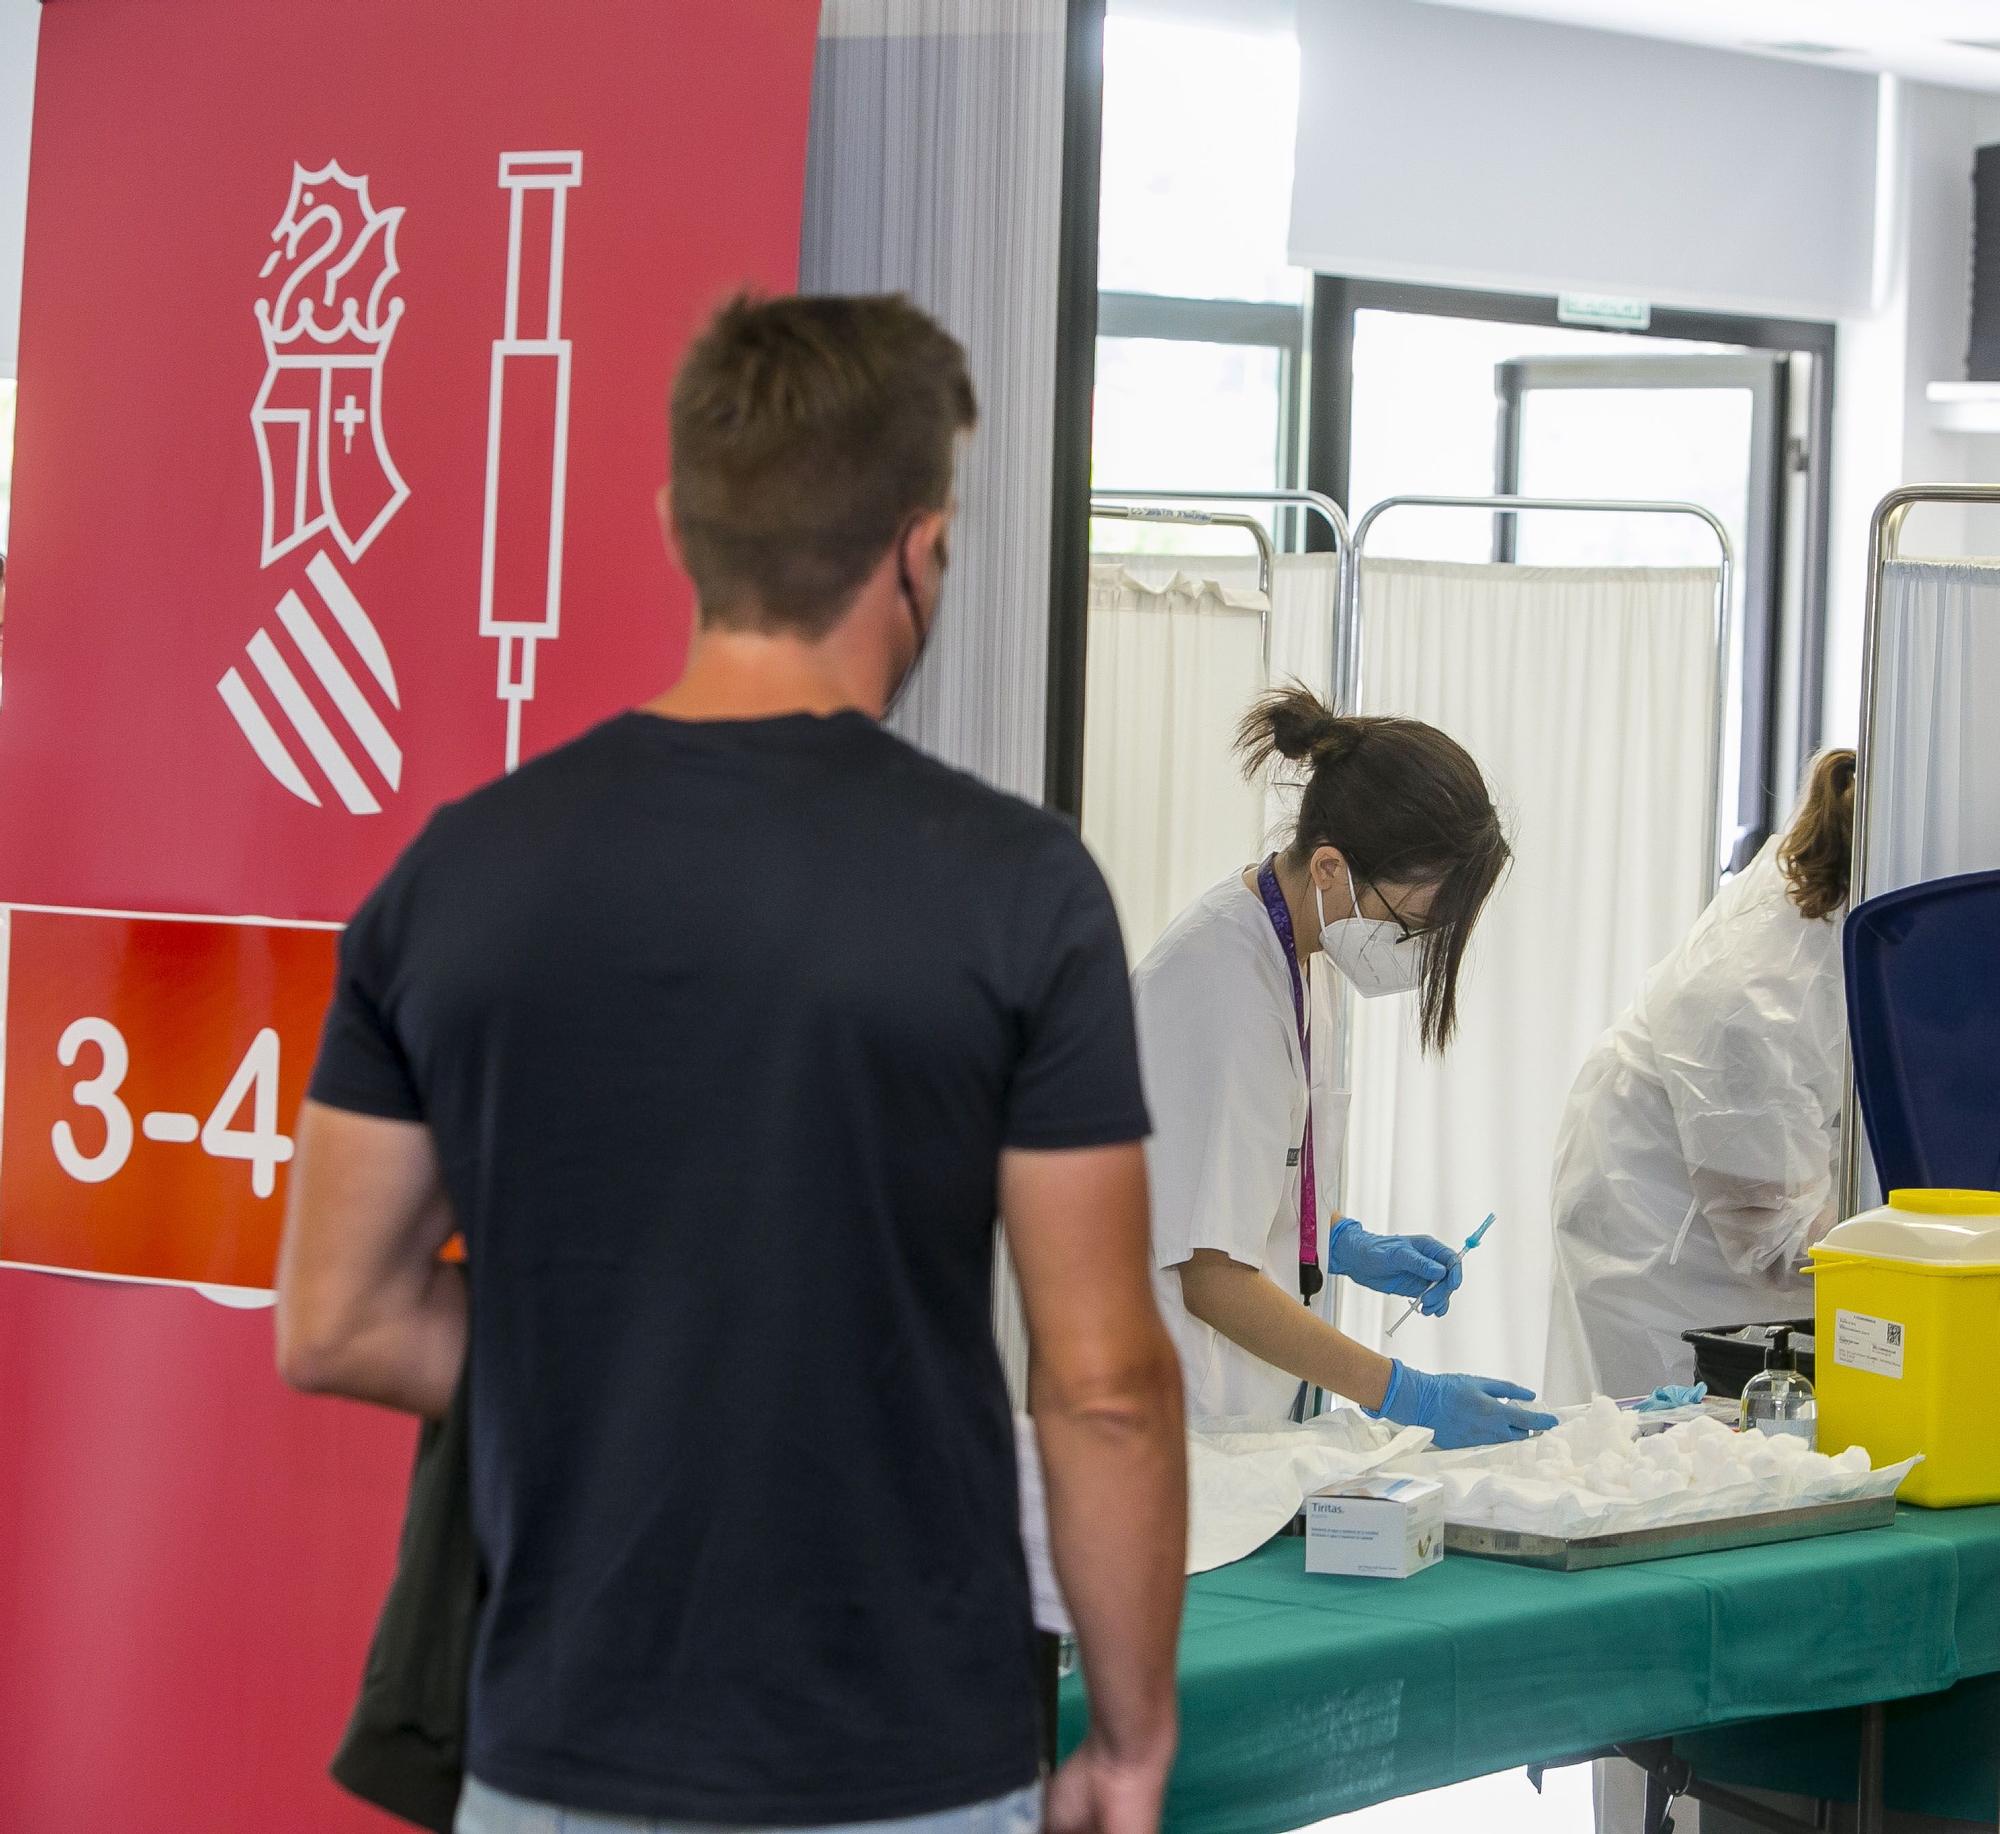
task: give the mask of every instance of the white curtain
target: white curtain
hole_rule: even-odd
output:
[[[1256,556],[1123,555],[1101,558],[1093,565],[1085,721],[1084,833],[1114,889],[1131,961],[1140,961],[1173,916],[1227,873],[1260,857],[1286,830],[1296,807],[1296,789],[1275,778],[1257,790],[1247,790],[1232,750],[1236,728],[1251,701],[1271,683],[1297,680],[1329,700],[1340,562],[1332,553],[1275,555],[1268,604],[1268,668],[1257,648],[1262,638],[1250,607],[1263,603]],[[1133,594],[1151,593],[1159,602],[1141,611]],[[1216,646],[1217,666],[1206,663],[1201,643]],[[1205,588],[1215,594],[1205,613],[1195,601]]]
[[[968,347],[981,417],[959,485],[961,505],[942,617],[923,665],[893,723],[908,739],[1003,788],[1038,802],[1044,795],[1058,277],[1068,0],[824,0],[813,88],[800,271],[805,292],[904,292],[933,313]],[[1015,1399],[1025,1396],[1027,1334],[1004,1251],[996,1267],[994,1327]]]
[[[1112,885],[1130,960],[1140,960],[1183,905],[1197,893],[1256,856],[1265,824],[1264,786],[1244,780],[1231,753],[1236,724],[1265,681],[1264,635],[1271,608],[1264,595],[1175,572],[1157,590],[1123,567],[1098,565],[1092,568],[1089,613],[1082,831]]]
[[[1867,892],[1871,896],[1924,880],[2000,867],[2000,564],[1900,560],[1887,567],[1883,578],[1878,642],[1881,670],[1870,779]]]
[[[1567,569],[1382,560],[1362,563],[1362,710],[1424,718],[1460,741],[1480,763],[1509,827],[1516,861],[1480,923],[1461,986],[1461,1033],[1441,1060],[1418,1052],[1412,1000],[1351,1002],[1353,1096],[1343,1207],[1372,1228],[1462,1240],[1489,1210],[1499,1216],[1444,1321],[1411,1320],[1390,1347],[1419,1366],[1540,1382],[1550,1308],[1552,1156],[1561,1109],[1581,1060],[1706,902],[1709,767],[1713,741],[1715,572],[1697,569]],[[1339,1322],[1358,1338],[1380,1345],[1384,1326],[1403,1307],[1341,1284]]]
[[[1273,681],[1299,680],[1322,698],[1331,698],[1333,633],[1339,577],[1339,557],[1330,553],[1280,553],[1274,555],[1270,589],[1271,621],[1270,675]],[[1239,593],[1259,590],[1259,564],[1255,554],[1198,556],[1144,553],[1110,554],[1097,554],[1093,566],[1118,568],[1157,591],[1182,572]]]
[[[933,313],[968,346],[981,415],[963,474],[943,620],[894,725],[918,745],[1038,803],[1044,791],[1058,262],[1067,0],[824,0],[815,73],[801,255],[801,287],[810,293],[902,291]]]

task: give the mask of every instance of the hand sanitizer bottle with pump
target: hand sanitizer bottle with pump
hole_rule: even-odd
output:
[[[1812,1383],[1796,1371],[1789,1327],[1775,1327],[1771,1333],[1765,1369],[1745,1383],[1741,1400],[1742,1430],[1802,1438],[1810,1449],[1816,1439],[1817,1401]]]

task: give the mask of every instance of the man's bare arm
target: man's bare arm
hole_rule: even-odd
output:
[[[1077,1630],[1093,1720],[1084,1746],[1052,1783],[1048,1810],[1053,1834],[1090,1827],[1111,1834],[1147,1834],[1155,1826],[1177,1732],[1175,1669],[1186,1552],[1186,1457],[1181,1379],[1176,1352],[1157,1311],[1150,1276],[1149,1220],[1143,1152],[1137,1144],[1097,1149],[1006,1153],[1002,1167],[1002,1209],[1022,1290],[1030,1340],[1030,1402],[1043,1462],[1055,1568]]]
[[[421,1123],[381,1119],[307,1102],[301,1118],[278,1275],[277,1352],[279,1371],[289,1384],[306,1392],[342,1395],[433,1418],[447,1411],[464,1365],[467,1292],[462,1268],[441,1263],[438,1254],[455,1229],[431,1135]]]

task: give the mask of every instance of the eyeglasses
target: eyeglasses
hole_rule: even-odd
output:
[[[1439,926],[1427,922],[1413,923],[1407,919],[1373,882],[1367,882],[1370,889],[1399,931],[1399,941],[1407,942],[1420,940],[1437,933]]]

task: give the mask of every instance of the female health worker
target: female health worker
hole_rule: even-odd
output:
[[[1554,1186],[1556,1285],[1545,1386],[1560,1401],[1640,1394],[1693,1379],[1693,1352],[1679,1334],[1692,1327],[1779,1320],[1812,1311],[1810,1285],[1797,1271],[1806,1248],[1836,1220],[1836,1168],[1844,1090],[1846,1023],[1841,938],[1851,867],[1855,754],[1841,749],[1818,759],[1793,824],[1719,893],[1678,948],[1651,972],[1638,999],[1598,1045],[1576,1080],[1558,1139]]]
[[[1311,972],[1322,957],[1364,998],[1418,991],[1424,1044],[1440,1050],[1455,1030],[1457,982],[1470,933],[1510,854],[1478,765],[1447,735],[1412,719],[1337,716],[1296,686],[1262,699],[1243,721],[1238,747],[1252,775],[1277,756],[1307,767],[1294,835],[1282,852],[1212,888],[1176,919],[1133,976],[1142,1066],[1155,1131],[1149,1146],[1157,1293],[1181,1356],[1191,1418],[1285,1418],[1303,1380],[1401,1424],[1429,1427],[1442,1447],[1470,1446],[1524,1437],[1555,1422],[1520,1405],[1534,1394],[1504,1381],[1417,1371],[1350,1340],[1307,1305],[1326,1271],[1443,1312],[1462,1275],[1444,1244],[1428,1236],[1377,1236],[1342,1218],[1321,1239],[1323,1167],[1336,1162],[1347,1119],[1325,975]]]

